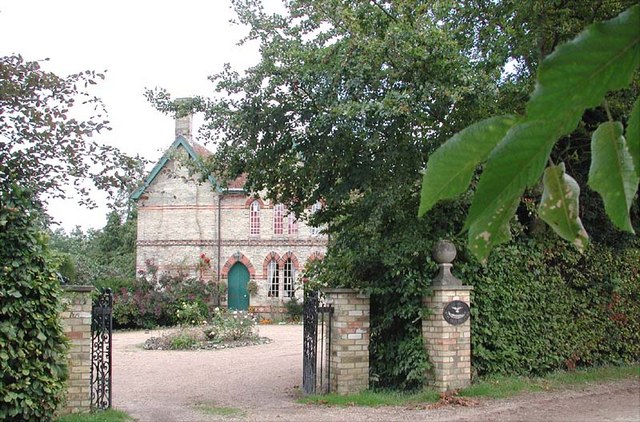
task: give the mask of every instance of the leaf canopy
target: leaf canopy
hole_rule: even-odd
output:
[[[515,122],[514,116],[500,116],[487,119],[472,125],[458,133],[447,141],[431,156],[426,169],[422,186],[420,207],[418,214],[422,216],[434,206],[439,200],[452,198],[464,192],[468,187],[473,174],[480,163],[486,160],[489,154],[502,139]]]
[[[571,41],[559,47],[543,61],[539,68],[534,92],[527,104],[524,118],[507,132],[502,141],[496,144],[490,133],[484,133],[483,145],[495,144],[480,178],[464,227],[469,233],[469,245],[478,259],[485,260],[492,247],[509,239],[509,223],[526,188],[537,184],[558,138],[571,133],[577,126],[585,111],[602,103],[607,93],[628,86],[640,62],[640,5],[636,4],[613,19],[591,25]],[[621,126],[612,122],[598,129],[592,144],[593,154],[589,184],[604,197],[606,213],[618,227],[632,232],[629,212],[630,204],[637,189],[638,179],[633,162],[638,157],[637,134],[638,130],[636,101],[629,128],[633,144],[627,149]],[[478,133],[476,125],[482,125],[485,120],[464,130],[452,138],[455,142],[445,144],[430,158],[424,177],[419,215],[425,213],[438,200],[455,196],[461,192],[461,182],[451,176],[468,175],[481,160],[471,154],[463,155],[451,146],[473,133]],[[564,191],[564,218],[548,202],[541,206],[542,217],[562,236],[581,248],[586,242],[587,236],[578,218],[567,210],[578,205],[568,201],[574,193],[574,180],[558,167],[552,166],[546,177],[546,201]],[[456,183],[444,184],[446,192],[440,192],[445,175]],[[439,168],[444,175],[435,175],[434,168]],[[444,169],[442,162],[454,167]]]
[[[508,223],[513,213],[508,215],[503,212],[510,208],[515,198],[519,198],[527,187],[536,184],[546,163],[555,140],[553,133],[545,123],[540,121],[521,123],[511,128],[504,139],[491,154],[480,179],[464,228],[480,225],[479,232],[486,230],[491,233]],[[492,216],[498,217],[496,221]]]
[[[621,89],[629,85],[640,60],[640,5],[636,5],[615,18],[608,21],[593,24],[571,41],[560,46],[542,62],[539,69],[536,87],[526,109],[527,118],[531,120],[542,120],[558,128],[557,136],[566,135],[575,129],[585,110],[601,104],[607,92]]]

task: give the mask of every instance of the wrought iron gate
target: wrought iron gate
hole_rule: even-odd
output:
[[[91,330],[92,334],[91,355],[91,377],[90,381],[91,393],[91,409],[106,409],[111,407],[112,403],[111,397],[112,387],[112,320],[113,298],[111,289],[106,289],[94,300],[92,310],[92,319]]]
[[[321,306],[318,291],[305,291],[303,314],[303,389],[305,394],[330,393],[330,368],[329,364],[331,345],[331,319],[333,312],[333,308],[331,305],[325,306]]]

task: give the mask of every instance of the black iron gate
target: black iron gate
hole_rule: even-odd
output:
[[[331,305],[325,306],[321,306],[318,291],[305,291],[303,318],[303,389],[305,394],[330,393],[330,368],[329,364],[331,345],[331,319],[333,312],[333,308]]]
[[[106,409],[111,407],[112,403],[111,399],[112,385],[112,320],[113,298],[111,289],[106,289],[94,300],[92,310],[92,321],[91,330],[92,334],[91,355],[91,377],[90,381],[91,393],[91,409]]]

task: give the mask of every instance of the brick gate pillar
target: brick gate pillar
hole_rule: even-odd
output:
[[[434,249],[433,258],[439,263],[440,271],[433,281],[431,287],[432,296],[423,297],[423,304],[431,312],[422,320],[422,329],[425,348],[429,357],[432,367],[426,374],[426,383],[439,391],[444,391],[462,388],[470,384],[471,376],[471,351],[470,302],[471,286],[463,286],[461,281],[453,276],[450,271],[457,252],[452,242],[444,241],[438,241]]]
[[[331,393],[346,394],[356,393],[368,389],[369,385],[369,344],[370,322],[370,296],[353,289],[324,289],[326,303],[333,305],[333,315],[331,319],[331,345],[329,362],[330,374],[329,382]]]
[[[65,407],[62,409],[62,413],[89,412],[91,395],[90,388],[91,362],[91,326],[92,304],[91,294],[93,290],[93,286],[63,286],[64,292],[62,298],[64,309],[61,313],[61,318],[65,334],[69,340],[68,362],[69,376],[67,383],[67,394]]]

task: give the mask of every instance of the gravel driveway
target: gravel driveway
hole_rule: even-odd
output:
[[[506,400],[484,401],[473,407],[447,407],[436,409],[421,409],[402,407],[361,408],[355,407],[341,408],[296,404],[302,378],[302,326],[290,325],[261,325],[259,334],[274,340],[269,344],[213,351],[147,351],[140,347],[148,337],[162,335],[161,331],[115,333],[113,337],[113,403],[115,408],[126,411],[138,421],[345,421],[484,421],[497,420],[522,421],[537,420],[560,421],[629,421],[640,422],[640,381],[636,379],[559,392],[526,394]],[[211,415],[205,409],[222,407],[240,409],[236,415]]]

